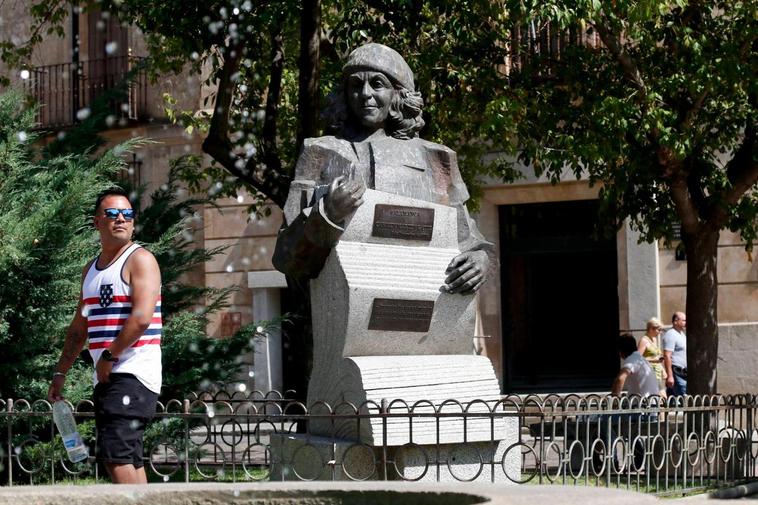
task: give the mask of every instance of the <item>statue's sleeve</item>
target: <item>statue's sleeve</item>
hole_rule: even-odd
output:
[[[459,248],[461,252],[477,250],[484,250],[490,252],[494,250],[494,244],[486,240],[479,230],[475,221],[470,217],[465,204],[469,198],[469,194],[459,170],[456,153],[450,149],[439,144],[427,143],[427,151],[432,169],[435,173],[434,177],[436,182],[439,186],[446,187],[449,205],[457,209],[458,238]]]
[[[459,248],[462,252],[466,251],[483,250],[490,252],[494,250],[494,244],[486,240],[479,230],[475,221],[470,217],[465,204],[456,204],[456,208],[458,212],[458,236]]]
[[[284,210],[284,220],[279,232],[272,261],[276,269],[295,279],[315,278],[321,270],[329,254],[345,229],[329,220],[324,209],[324,198],[327,194],[330,181],[321,181],[322,165],[329,153],[311,144],[305,144],[298,161],[295,178],[291,184]]]

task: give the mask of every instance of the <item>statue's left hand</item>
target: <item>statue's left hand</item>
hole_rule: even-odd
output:
[[[489,258],[485,251],[477,250],[464,252],[458,255],[451,261],[446,270],[447,276],[445,280],[445,290],[450,293],[473,294],[483,285],[487,278],[489,267]]]

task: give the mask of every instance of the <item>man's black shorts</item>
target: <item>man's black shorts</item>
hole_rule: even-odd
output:
[[[97,439],[97,459],[105,463],[124,464],[132,464],[137,468],[143,467],[143,434],[147,423],[154,416],[158,395],[148,389],[132,374],[120,373],[111,373],[109,382],[97,384],[94,391],[94,402]]]

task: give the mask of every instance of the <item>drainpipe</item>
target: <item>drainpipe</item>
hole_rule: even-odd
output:
[[[77,113],[80,108],[80,63],[80,42],[79,19],[80,7],[77,5],[72,5],[71,16],[71,25],[72,55],[71,59],[72,63],[70,80],[71,78],[72,108],[72,119],[75,124],[77,121]]]

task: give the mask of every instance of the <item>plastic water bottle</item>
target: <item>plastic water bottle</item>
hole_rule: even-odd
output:
[[[61,436],[70,461],[76,463],[85,460],[89,455],[88,449],[78,432],[76,423],[71,409],[65,401],[58,401],[53,404],[53,418],[56,425]]]

